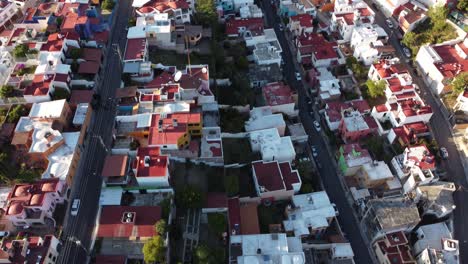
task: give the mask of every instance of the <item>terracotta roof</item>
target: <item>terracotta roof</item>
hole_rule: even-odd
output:
[[[240,206],[241,233],[242,235],[255,234],[260,234],[259,219],[258,220],[257,204],[255,203],[248,203]]]
[[[146,51],[146,42],[147,42],[146,38],[138,38],[136,39],[128,39],[124,57],[125,60],[139,60],[143,59],[143,57]]]
[[[96,74],[100,71],[99,70],[101,64],[100,62],[92,61],[84,61],[86,62],[81,62],[79,65],[78,73],[81,74]]]
[[[312,22],[313,18],[310,14],[298,14],[300,15],[291,16],[290,18],[292,21],[299,22],[300,26],[305,28],[309,28],[313,27],[313,26]]]
[[[254,36],[261,35],[263,34],[264,29],[263,18],[255,18],[239,19],[235,19],[233,18],[226,22],[226,27],[225,31],[227,35],[238,35],[239,33],[239,28],[245,28],[245,29],[250,31]]]
[[[181,137],[188,132],[188,124],[197,124],[201,123],[201,113],[171,113],[162,118],[160,114],[154,114],[151,121],[151,127],[150,127],[148,143],[150,145],[160,145],[177,144],[180,137]],[[160,123],[161,125],[161,130],[160,127]]]
[[[293,190],[293,186],[291,185],[296,184],[301,182],[300,177],[297,171],[292,169],[290,162],[281,162],[283,163],[279,163],[280,168],[283,179],[287,190]]]
[[[292,96],[293,94],[291,88],[287,85],[281,82],[278,82],[274,83],[270,83],[263,87],[262,89],[263,95],[268,106],[273,106],[287,104],[294,103],[294,100]]]
[[[138,87],[136,86],[130,86],[128,87],[120,88],[116,89],[116,93],[115,97],[117,98],[121,98],[134,97],[137,95]]]
[[[169,160],[167,155],[160,155],[160,147],[140,147],[137,151],[136,159],[134,161],[133,168],[137,170],[135,177],[163,177],[167,176],[167,172],[168,168]]]
[[[25,88],[23,95],[29,95],[38,96],[47,95],[49,91],[49,89],[51,82],[53,76],[51,75],[39,74],[38,75],[34,75],[34,77],[31,84]]]
[[[125,176],[127,171],[128,156],[126,155],[111,155],[106,157],[101,175],[103,177],[118,177]]]
[[[161,206],[104,206],[102,210],[101,217],[99,221],[99,229],[98,227],[97,237],[122,238],[130,239],[128,237],[151,237],[156,235],[154,224],[161,219]],[[125,223],[121,220],[123,220],[124,213],[134,213],[133,222]]]
[[[235,230],[236,234],[241,234],[241,222],[240,209],[239,198],[235,197],[237,198],[230,198],[228,201],[228,213],[229,225],[230,229],[228,233],[233,234],[233,230],[234,232]]]
[[[431,46],[442,59],[442,62],[434,64],[441,73],[445,78],[452,78],[459,74],[460,72],[464,72],[468,71],[468,59],[461,58],[454,45],[444,45],[440,46]],[[462,44],[455,44],[461,47],[465,46]]]
[[[82,59],[89,61],[95,61],[100,62],[102,58],[102,51],[101,49],[93,48],[84,48],[82,54]]]

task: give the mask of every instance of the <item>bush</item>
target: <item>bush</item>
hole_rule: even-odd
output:
[[[28,53],[29,49],[28,45],[24,44],[18,44],[20,45],[16,45],[13,51],[13,56],[16,58],[22,58],[26,57],[26,53]]]
[[[66,89],[64,88],[56,87],[53,93],[52,98],[54,100],[60,100],[64,99],[68,100],[69,96],[70,96],[70,92]]]
[[[176,192],[176,202],[179,208],[180,207],[185,209],[192,208],[200,208],[203,206],[204,202],[204,198],[205,198],[203,194],[199,189],[194,186],[190,185],[185,185],[182,189],[182,190]]]
[[[155,230],[159,235],[164,236],[166,234],[167,230],[167,224],[165,220],[164,219],[160,219],[155,225]]]
[[[9,85],[2,85],[0,89],[0,96],[1,98],[5,98],[12,97],[14,93],[14,87]]]
[[[217,235],[221,236],[223,234],[222,233],[226,232],[227,228],[227,223],[225,215],[220,213],[210,213],[212,214],[208,214],[208,224],[211,230],[212,229]]]
[[[15,105],[11,110],[8,115],[7,120],[10,123],[16,123],[20,118],[21,117],[26,115],[27,114],[27,110],[24,105]]]
[[[162,218],[168,220],[171,208],[170,209],[171,203],[171,198],[166,198],[160,202],[159,205],[162,209]]]
[[[162,236],[155,236],[150,239],[146,241],[143,247],[142,252],[144,256],[145,263],[164,262],[165,260],[165,253],[166,249],[164,245],[164,240],[160,237]]]
[[[115,4],[116,3],[112,0],[104,0],[101,6],[102,8],[102,9],[110,11],[114,8]]]
[[[313,187],[311,183],[305,183],[303,182],[301,186],[300,193],[305,194],[311,193],[315,191],[314,190]]]
[[[376,98],[385,94],[386,84],[384,80],[375,81],[369,80],[368,81],[367,79],[366,84],[368,91],[368,93],[371,98]]]

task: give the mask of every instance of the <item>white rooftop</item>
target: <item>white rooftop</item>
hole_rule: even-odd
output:
[[[285,233],[281,233],[279,234],[269,234],[247,235],[239,235],[231,236],[231,244],[241,244],[243,256],[237,256],[237,262],[240,264],[265,264],[269,263],[288,264],[305,264],[305,257],[303,251],[296,252],[292,252],[288,244],[288,240]],[[258,254],[257,251],[261,251],[261,254]]]
[[[359,111],[354,111],[345,113],[343,120],[346,126],[346,129],[351,132],[356,131],[360,131],[369,129],[369,127],[367,123],[364,119]]]
[[[374,27],[370,26],[358,26],[360,27],[355,27],[354,30],[353,35],[354,33],[358,35],[363,39],[365,39],[369,41],[377,40],[378,36],[378,33]]]
[[[88,108],[89,104],[87,103],[80,103],[82,104],[78,104],[73,120],[73,124],[76,125],[82,125],[84,122]]]
[[[62,52],[58,51],[48,52],[50,51],[40,51],[38,57],[38,65],[34,73],[35,75],[39,74],[50,73],[54,73],[57,65],[61,64],[61,60]]]
[[[100,194],[99,203],[101,206],[108,205],[121,205],[121,200],[123,192],[121,187],[107,187],[102,189]]]
[[[61,115],[64,107],[66,103],[65,99],[61,100],[58,100],[39,103],[34,103],[29,114],[29,117],[33,119],[36,118],[59,118]]]
[[[55,145],[60,143],[63,139],[63,135],[57,130],[52,129],[51,123],[43,123],[37,122],[34,124],[35,128],[32,137],[32,142],[29,151],[31,153],[43,153]]]
[[[132,5],[132,7],[139,8],[146,4],[147,3],[151,1],[149,0],[133,0]]]
[[[26,117],[24,115],[22,118],[21,116],[15,128],[15,132],[28,132],[35,128],[34,127],[33,123],[35,122],[29,117]]]
[[[354,257],[354,254],[351,246],[350,243],[336,243],[332,245],[332,248],[333,258],[350,258]]]
[[[370,179],[372,180],[376,180],[392,178],[393,176],[392,172],[384,161],[373,161],[375,162],[364,164],[362,167],[363,171],[365,171]]]
[[[278,130],[274,128],[259,130],[250,132],[250,141],[251,147],[253,151],[260,151],[262,156],[263,160],[267,161],[271,160],[271,157],[276,157],[279,161],[279,157],[288,157],[295,156],[295,151],[290,137],[280,137]]]
[[[182,101],[178,101],[180,102],[166,103],[165,104],[160,106],[156,106],[154,109],[154,113],[175,113],[186,112],[190,112],[190,104],[186,102]]]
[[[81,132],[66,132],[62,133],[65,143],[61,146],[55,151],[51,154],[47,158],[49,162],[47,170],[42,174],[42,179],[51,178],[59,178],[62,180],[66,180],[70,167],[71,162],[73,158],[74,152]]]
[[[139,128],[149,127],[151,125],[152,115],[149,113],[143,113],[141,114],[132,115],[124,116],[116,116],[115,121],[118,123],[136,122],[136,127]]]
[[[274,128],[285,127],[286,125],[282,114],[272,114],[271,108],[267,106],[268,107],[263,107],[253,108],[250,112],[250,116],[249,120],[245,122],[245,130],[248,132],[265,129]]]
[[[447,226],[443,221],[439,223],[421,226],[416,230],[416,234],[418,238],[414,246],[414,251],[418,253],[422,251],[423,249],[428,248],[436,249],[441,250],[443,249],[442,239],[452,239],[452,235]]]

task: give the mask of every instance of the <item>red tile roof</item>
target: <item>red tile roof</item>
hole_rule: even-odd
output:
[[[405,100],[400,102],[400,106],[403,112],[406,117],[419,115],[428,114],[432,113],[432,109],[430,105],[423,105],[423,103],[422,102],[409,99],[410,100]]]
[[[137,10],[141,13],[152,13],[157,11],[157,13],[166,13],[172,12],[178,9],[182,9],[182,10],[190,8],[189,4],[185,1],[181,0],[177,1],[151,1],[146,4],[142,7]]]
[[[99,70],[101,63],[96,61],[83,61],[85,62],[81,62],[79,65],[78,73],[81,74],[96,74],[100,71]]]
[[[102,210],[97,236],[97,237],[120,238],[130,239],[128,237],[151,237],[156,235],[154,224],[161,219],[161,206],[104,206]],[[123,220],[124,213],[134,213],[135,215],[132,223],[124,223]]]
[[[148,143],[150,145],[161,145],[176,144],[178,143],[178,139],[188,132],[188,124],[201,124],[201,113],[173,113],[171,114],[167,114],[164,119],[160,114],[155,114],[152,116],[151,127],[150,127]],[[161,130],[159,127],[161,123]]]
[[[338,46],[336,42],[328,42],[321,34],[313,33],[307,33],[302,35],[298,37],[299,48],[302,55],[309,54],[313,54],[317,60],[326,59],[331,59],[335,58],[338,59],[338,55],[334,48]]]
[[[292,96],[293,94],[291,88],[287,85],[281,82],[275,82],[277,83],[272,83],[268,84],[262,88],[263,95],[265,99],[267,105],[272,106],[295,103],[294,102],[294,100]]]
[[[241,229],[241,235],[256,234],[260,234],[259,220],[258,216],[257,205],[256,203],[248,203],[240,206]]]
[[[285,190],[286,188],[284,181],[282,177],[281,172],[279,165],[277,161],[265,162],[261,161],[257,161],[252,163],[253,170],[259,186],[264,187],[268,193],[269,192],[279,190]]]
[[[387,60],[381,60],[377,63],[373,64],[374,67],[377,71],[380,78],[385,79],[395,74],[397,74],[408,73],[408,69],[402,64],[398,63],[394,64],[391,63]]]
[[[82,54],[82,59],[86,60],[87,61],[95,61],[100,62],[102,58],[102,51],[101,49],[93,48],[84,48]]]
[[[383,104],[375,106],[377,112],[385,112],[389,111],[389,110],[385,104]]]
[[[203,207],[204,208],[227,208],[228,204],[228,199],[225,193],[211,192],[209,192],[208,194],[207,192],[205,204]]]
[[[454,45],[444,45],[440,46],[433,46],[433,48],[442,59],[442,62],[434,64],[445,78],[452,78],[459,74],[460,72],[464,72],[468,71],[468,59],[461,58]],[[462,44],[455,44],[461,46],[465,46]]]
[[[416,146],[411,146],[407,148],[407,152],[404,153],[407,155],[407,160],[411,160],[415,162],[416,166],[420,167],[423,170],[430,170],[435,169],[435,158],[434,156],[425,145],[418,145]]]
[[[126,155],[111,155],[106,157],[101,175],[103,177],[110,177],[125,176],[127,171],[128,156]]]
[[[257,18],[239,19],[235,19],[233,18],[226,22],[226,29],[225,31],[227,35],[238,35],[239,33],[239,29],[241,28],[245,28],[245,29],[250,31],[254,36],[258,35],[262,35],[264,30],[263,18]]]
[[[236,234],[241,234],[241,222],[240,209],[239,198],[235,197],[237,198],[230,198],[228,201],[228,212],[229,226],[230,228],[229,233],[231,234],[235,233]]]
[[[146,45],[147,41],[146,38],[139,38],[135,39],[128,39],[124,57],[125,60],[139,60],[143,59],[146,52]]]
[[[48,94],[50,86],[52,79],[53,76],[51,75],[37,74],[39,75],[34,75],[33,81],[30,85],[26,87],[23,94],[26,95],[40,96]]]
[[[343,19],[346,24],[349,25],[353,25],[354,23],[354,13],[349,13],[345,14],[341,14],[335,15],[338,21],[338,19]]]
[[[137,169],[136,177],[163,177],[167,176],[167,173],[169,160],[167,155],[160,155],[160,147],[140,147],[137,151],[137,155],[134,164],[133,168]]]
[[[298,14],[300,15],[291,16],[290,18],[292,21],[299,22],[300,26],[305,28],[309,28],[313,27],[313,26],[312,22],[313,18],[310,14]]]

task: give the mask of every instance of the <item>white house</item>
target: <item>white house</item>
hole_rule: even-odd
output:
[[[277,129],[280,136],[284,136],[285,132],[286,124],[282,114],[273,114],[272,108],[268,106],[263,107],[254,107],[250,112],[250,116],[249,120],[245,122],[245,128],[246,132],[249,132],[273,128]]]
[[[353,30],[355,26],[366,25],[370,25],[374,23],[374,13],[368,6],[364,1],[357,1],[337,0],[334,4],[334,11],[332,15],[330,29],[333,31],[338,31],[345,42],[350,41]]]
[[[418,264],[427,263],[435,263],[458,264],[459,263],[459,241],[454,239],[445,222],[420,226],[415,232],[417,239],[413,247],[413,254],[415,255]]]
[[[261,152],[262,160],[265,161],[270,161],[277,160],[281,162],[286,161],[290,161],[294,160],[296,155],[295,150],[290,137],[280,137],[277,129],[275,128],[253,131],[249,132],[250,136],[250,144],[253,152]]]

